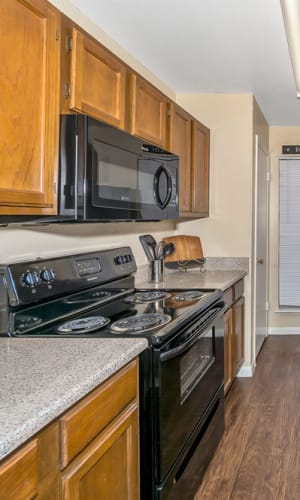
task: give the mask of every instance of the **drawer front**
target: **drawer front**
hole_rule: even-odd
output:
[[[233,287],[231,287],[229,288],[223,292],[223,299],[226,305],[227,310],[232,305],[233,301]]]
[[[0,500],[33,498],[37,495],[38,481],[38,472],[37,444],[37,440],[35,439],[14,454],[11,458],[1,464],[0,469]]]
[[[132,401],[137,398],[137,362],[135,360],[117,373],[86,397],[72,409],[64,414],[60,420],[61,444],[62,455],[61,456],[61,468],[66,467],[74,457],[84,449],[94,438],[98,434]]]
[[[244,280],[241,280],[238,282],[233,286],[234,292],[233,300],[235,301],[239,299],[244,293]]]

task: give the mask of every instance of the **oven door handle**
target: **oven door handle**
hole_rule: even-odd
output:
[[[217,307],[210,311],[209,317],[206,322],[201,323],[193,336],[189,338],[186,342],[179,346],[169,350],[160,354],[160,361],[163,362],[168,361],[177,357],[185,352],[193,346],[198,340],[215,321],[218,316],[222,315],[225,311],[226,307],[223,302],[221,307]],[[215,313],[212,317],[213,310]]]

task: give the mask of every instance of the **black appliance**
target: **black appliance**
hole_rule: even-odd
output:
[[[12,264],[0,267],[0,334],[18,337],[51,337],[82,336],[86,337],[141,336],[148,338],[149,347],[140,355],[140,374],[141,500],[158,500],[193,499],[203,473],[221,438],[224,426],[223,367],[223,342],[224,338],[223,319],[224,304],[220,290],[135,289],[133,274],[136,270],[134,257],[129,246],[114,249],[51,259]]]
[[[179,157],[127,133],[84,115],[62,115],[60,126],[59,212],[60,217],[79,221],[112,220],[149,220],[172,219],[178,218],[178,177]]]

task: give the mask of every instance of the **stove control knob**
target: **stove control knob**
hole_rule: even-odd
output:
[[[40,280],[39,275],[37,272],[33,271],[29,271],[25,273],[22,279],[23,283],[27,286],[33,287],[39,284]]]
[[[123,256],[119,255],[115,257],[115,262],[118,266],[119,265],[123,264]]]
[[[53,270],[49,268],[46,268],[42,270],[40,274],[40,277],[42,281],[48,283],[54,280],[55,278],[55,274]]]

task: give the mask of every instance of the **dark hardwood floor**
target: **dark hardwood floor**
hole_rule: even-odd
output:
[[[206,472],[195,500],[300,500],[300,336],[272,336],[267,338],[259,355],[254,376],[250,379],[236,379],[226,399],[225,414],[226,429],[221,442]]]

